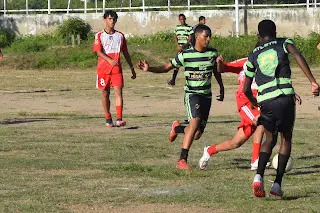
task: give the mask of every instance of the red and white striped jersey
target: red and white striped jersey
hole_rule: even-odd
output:
[[[102,58],[98,58],[97,72],[104,72],[108,74],[113,73],[111,74],[121,73],[121,69],[120,54],[122,52],[127,52],[128,50],[125,37],[124,36],[122,32],[116,31],[112,34],[109,34],[104,30],[97,33],[96,33],[93,47],[93,51],[96,52],[101,51],[108,56],[114,60],[120,65],[118,66],[114,66],[112,65],[107,61]]]

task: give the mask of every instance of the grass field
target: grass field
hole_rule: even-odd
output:
[[[100,93],[95,88],[95,70],[41,70],[0,70],[1,105],[0,114],[0,212],[160,212],[229,212],[245,213],[250,212],[320,212],[320,149],[319,144],[320,112],[317,108],[320,100],[310,98],[310,87],[305,77],[295,70],[294,75],[296,90],[303,98],[304,103],[299,107],[295,126],[293,151],[294,167],[284,178],[283,187],[285,198],[281,200],[272,198],[256,199],[252,197],[251,186],[254,172],[249,170],[251,151],[251,140],[236,150],[217,154],[209,163],[207,170],[201,172],[197,167],[197,163],[202,154],[202,149],[205,144],[217,143],[232,136],[239,122],[234,100],[234,94],[236,87],[236,76],[225,75],[226,97],[223,103],[213,101],[208,125],[202,138],[194,143],[190,151],[189,161],[194,170],[181,172],[174,167],[180,151],[181,135],[173,144],[167,141],[171,123],[175,119],[184,120],[182,74],[178,76],[177,86],[173,88],[165,84],[171,73],[160,75],[138,72],[138,78],[132,81],[126,73],[125,102],[124,117],[128,124],[125,128],[117,128],[109,129],[104,126],[104,120],[100,103]],[[268,193],[276,172],[268,168],[265,178],[265,186]]]

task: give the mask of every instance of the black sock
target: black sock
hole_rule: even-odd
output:
[[[266,165],[269,160],[269,159],[271,155],[271,153],[261,152],[260,151],[259,158],[258,166],[257,170],[257,174],[260,174],[262,178],[263,178]]]
[[[108,118],[110,119],[106,119],[106,123],[112,123],[112,118]]]
[[[186,126],[184,126],[178,125],[180,126],[176,126],[174,130],[175,130],[176,133],[184,133],[184,128],[185,130]]]
[[[291,155],[284,155],[279,153],[278,158],[278,162],[277,173],[276,178],[274,182],[276,182],[281,186],[283,176],[285,172],[285,170],[288,160],[290,156]]]
[[[178,72],[178,70],[176,68],[173,73],[172,80],[173,81],[175,82]]]
[[[187,161],[188,155],[189,150],[187,149],[183,149],[182,147],[181,151],[180,160],[183,159]]]

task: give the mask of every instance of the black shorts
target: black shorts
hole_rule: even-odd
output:
[[[283,95],[269,101],[268,101],[261,103],[261,109],[260,107],[261,112],[260,116],[258,120],[258,125],[260,124],[264,126],[265,129],[275,134],[279,132],[283,132],[292,131],[294,126],[295,118],[295,96],[291,95],[292,96],[285,96]]]
[[[185,105],[188,121],[199,116],[201,120],[200,123],[198,130],[203,133],[206,126],[210,111],[212,98],[210,97],[206,97],[201,95],[189,93],[185,93]]]

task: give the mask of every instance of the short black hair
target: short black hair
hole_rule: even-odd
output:
[[[106,10],[103,16],[104,18],[105,19],[110,16],[117,20],[118,18],[118,16],[116,12],[112,10]]]
[[[183,17],[185,18],[187,17],[183,14],[179,14],[178,18],[179,17]]]
[[[208,25],[199,24],[199,26],[198,24],[194,31],[195,34],[200,33],[204,31],[209,31],[209,32],[211,36],[211,31],[210,27],[206,26]]]
[[[204,16],[200,16],[199,18],[199,22],[206,19],[205,18]]]
[[[264,37],[275,37],[276,33],[276,27],[275,23],[271,20],[262,20],[258,25],[258,30],[259,36],[263,38]]]

